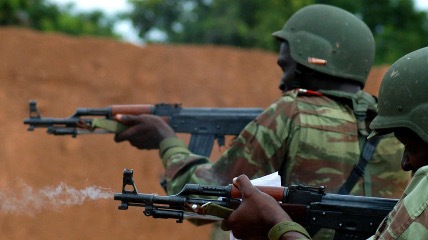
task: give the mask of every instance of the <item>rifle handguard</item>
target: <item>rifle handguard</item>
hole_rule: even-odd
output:
[[[207,203],[209,204],[206,204],[201,207],[202,209],[202,214],[206,215],[210,215],[219,217],[225,219],[229,217],[229,216],[233,211],[233,209],[221,206],[217,204],[211,203]]]
[[[100,128],[108,131],[114,133],[119,133],[127,129],[128,127],[125,125],[115,120],[105,119],[100,118],[96,118],[92,120],[92,125],[91,123],[92,128]]]

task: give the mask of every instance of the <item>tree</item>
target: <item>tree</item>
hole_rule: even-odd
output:
[[[391,63],[406,53],[428,45],[427,33],[428,29],[427,13],[415,10],[413,0],[363,0],[359,1],[337,0],[272,0],[268,1],[254,0],[237,0],[233,1],[221,0],[144,0],[136,1],[128,0],[134,6],[132,11],[123,15],[124,18],[129,18],[137,29],[141,38],[146,41],[162,41],[170,43],[211,44],[232,45],[247,48],[258,48],[276,51],[277,45],[271,35],[275,31],[281,28],[286,20],[296,11],[304,6],[315,3],[329,4],[343,8],[353,13],[367,23],[374,35],[377,49],[376,64]],[[153,38],[153,32],[162,33],[163,39]]]
[[[17,26],[26,27],[42,31],[61,32],[71,35],[89,35],[119,38],[119,36],[113,32],[113,26],[116,19],[108,19],[104,13],[100,11],[95,11],[87,13],[80,13],[72,14],[74,6],[71,5],[61,8],[54,4],[49,3],[45,0],[2,0],[0,3],[0,26]]]
[[[233,45],[248,48],[260,48],[276,50],[276,45],[274,40],[271,36],[272,32],[277,30],[283,25],[285,20],[295,11],[303,6],[313,2],[312,0],[272,0],[268,1],[252,0],[237,0],[233,1],[223,0],[146,0],[142,1],[129,1],[133,6],[133,10],[123,15],[124,18],[129,18],[137,29],[141,38],[146,41],[159,41],[151,36],[153,32],[162,32],[166,37],[162,41],[173,43],[184,43]]]

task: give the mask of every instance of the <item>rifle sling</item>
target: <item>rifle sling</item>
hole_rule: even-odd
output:
[[[362,148],[358,163],[354,167],[350,173],[350,174],[339,190],[337,194],[348,195],[361,177],[363,176],[364,172],[366,166],[370,160],[381,138],[379,137],[368,140],[365,140],[364,144]],[[308,231],[312,237],[321,229],[319,228],[309,228]],[[339,233],[338,235],[336,231],[334,239],[341,239]]]
[[[361,177],[363,176],[365,168],[368,163],[372,157],[377,145],[380,141],[380,137],[372,139],[366,140],[363,146],[358,163],[355,165],[350,174],[343,185],[341,187],[338,192],[338,194],[347,195],[348,195]]]
[[[354,167],[350,174],[343,185],[339,188],[338,194],[348,195],[361,177],[364,175],[365,168],[369,161],[370,161],[380,139],[381,138],[372,139],[367,141],[368,132],[366,129],[366,123],[367,113],[371,111],[376,111],[377,102],[375,98],[366,92],[360,91],[356,93],[350,93],[341,91],[329,90],[325,90],[321,92],[327,96],[335,99],[341,101],[351,100],[352,104],[352,108],[357,121],[358,135],[361,152],[358,163]]]

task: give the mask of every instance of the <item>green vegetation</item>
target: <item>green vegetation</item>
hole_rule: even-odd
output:
[[[80,35],[87,35],[109,37],[117,39],[121,37],[113,32],[113,27],[116,19],[108,19],[104,13],[100,11],[95,11],[87,13],[73,13],[74,9],[73,5],[69,5],[62,8],[45,0],[0,0],[0,26],[15,26],[26,27],[42,31],[56,32],[60,32],[75,36]]]
[[[133,11],[124,16],[131,19],[141,38],[146,41],[157,41],[151,37],[153,32],[160,31],[165,35],[164,42],[175,43],[214,44],[232,45],[247,48],[258,48],[276,51],[276,44],[270,34],[281,28],[287,19],[296,11],[303,6],[315,3],[321,3],[333,5],[343,8],[355,14],[368,24],[375,37],[377,53],[376,60],[377,64],[391,63],[406,53],[428,45],[428,21],[426,12],[416,11],[413,0],[361,0],[357,1],[339,0],[237,0],[233,1],[223,0],[128,0],[134,6]]]
[[[44,31],[55,31],[73,35],[88,35],[108,37],[117,39],[121,37],[113,31],[114,24],[120,20],[131,20],[141,39],[146,42],[158,42],[188,44],[204,44],[231,45],[246,48],[255,48],[276,51],[278,46],[270,34],[281,28],[287,19],[296,11],[304,6],[315,3],[331,4],[345,9],[353,13],[367,23],[375,36],[376,44],[376,64],[390,64],[403,55],[409,52],[428,45],[428,21],[427,12],[417,11],[412,0],[361,0],[357,1],[339,0],[238,0],[231,1],[227,0],[127,0],[133,8],[130,12],[126,12],[109,19],[103,12],[97,11],[85,13],[77,13],[71,5],[60,7],[46,0],[0,0],[0,26],[22,26]]]

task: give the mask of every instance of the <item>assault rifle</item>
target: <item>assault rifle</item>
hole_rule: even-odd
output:
[[[292,185],[288,187],[277,187],[255,186],[260,190],[275,198],[292,219],[308,229],[310,233],[320,228],[335,229],[335,239],[366,239],[374,234],[381,222],[393,208],[397,202],[397,199],[392,199],[344,195],[325,193],[325,187],[311,187],[299,185]],[[123,175],[122,193],[114,193],[114,200],[122,201],[118,210],[127,210],[129,206],[144,208],[144,214],[153,218],[174,219],[180,224],[185,219],[221,220],[227,216],[210,215],[206,207],[213,204],[224,208],[235,209],[240,205],[240,191],[232,185],[224,186],[210,186],[195,184],[186,184],[182,190],[177,195],[163,196],[152,194],[138,193],[133,180],[133,170],[125,169]]]
[[[104,108],[78,108],[73,115],[67,118],[50,118],[41,117],[35,101],[31,100],[29,103],[29,118],[24,119],[24,123],[29,125],[28,131],[32,131],[36,128],[47,128],[47,133],[55,135],[71,135],[73,138],[80,134],[109,133],[115,133],[125,130],[126,126],[114,120],[116,114],[128,114],[132,115],[149,114],[160,116],[178,133],[187,133],[191,134],[189,148],[192,152],[201,155],[210,156],[213,145],[216,139],[220,146],[225,146],[225,135],[238,135],[241,131],[248,123],[256,118],[263,110],[259,108],[184,108],[179,104],[168,104],[162,103],[154,105],[145,104],[137,105],[114,105]]]

